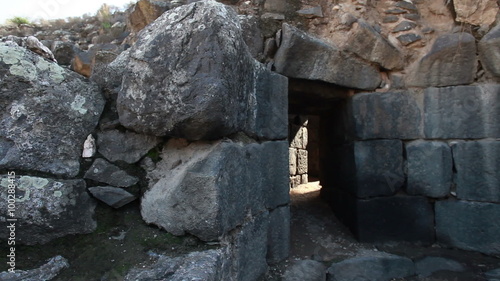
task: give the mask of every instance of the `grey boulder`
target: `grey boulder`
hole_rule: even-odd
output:
[[[13,273],[7,272],[0,272],[0,281],[39,281],[43,280],[46,281],[54,279],[60,272],[62,270],[70,266],[68,262],[64,257],[60,256],[56,256],[48,260],[47,263],[38,268],[30,270],[17,270]]]
[[[172,136],[191,140],[216,139],[233,134],[239,131],[244,131],[249,135],[270,139],[286,139],[287,85],[286,78],[266,70],[263,66],[253,59],[244,41],[238,16],[230,7],[213,1],[200,1],[168,11],[140,32],[137,41],[129,50],[118,57],[117,61],[124,61],[125,69],[122,81],[122,87],[117,100],[117,108],[121,124],[136,132],[159,136]]]
[[[15,184],[17,187],[15,209],[15,216],[18,220],[16,223],[16,242],[29,245],[40,244],[46,243],[56,238],[62,237],[71,234],[91,233],[96,227],[96,223],[93,218],[95,206],[95,202],[90,197],[86,191],[86,186],[84,180],[57,180],[37,177],[25,176],[21,176],[16,179]],[[0,209],[3,215],[0,217],[1,233],[0,231],[1,238],[6,239],[9,234],[6,227],[10,222],[7,221],[8,208],[7,204],[8,200],[7,192],[9,184],[8,178],[1,178],[1,196]]]
[[[479,57],[482,65],[487,72],[492,76],[498,78],[500,77],[500,25],[497,25],[483,37],[480,41],[478,45],[479,53]]]
[[[283,281],[326,281],[326,267],[320,262],[312,260],[301,260],[296,262],[286,270],[285,275],[284,273]]]
[[[293,27],[287,24],[283,24],[282,35],[282,42],[275,56],[275,64],[277,72],[289,77],[313,80],[319,80],[347,87],[359,89],[372,90],[378,87],[381,82],[381,77],[377,68],[361,60],[342,51],[336,46],[327,43]]]
[[[91,167],[87,171],[84,176],[85,179],[90,179],[99,182],[108,184],[113,186],[122,187],[129,187],[137,183],[139,180],[138,178],[131,176],[126,172],[118,167],[110,163],[103,159],[100,158],[95,160]]]
[[[123,189],[115,187],[109,186],[97,186],[95,187],[90,187],[89,192],[96,198],[110,206],[114,208],[119,208],[131,202],[137,198],[132,194]]]
[[[471,84],[474,80],[477,66],[476,53],[476,46],[475,39],[470,33],[455,33],[453,34],[446,34],[438,37],[432,46],[431,50],[423,57],[413,65],[412,70],[408,73],[406,82],[407,86],[420,87],[438,87]]]
[[[161,139],[153,136],[142,135],[131,132],[121,132],[117,130],[112,130],[99,133],[97,139],[98,151],[111,162],[119,161],[123,161],[130,164],[136,163],[139,160],[161,141]]]
[[[104,106],[105,102],[97,87],[76,74],[42,58],[28,50],[18,47],[9,47],[4,44],[0,44],[0,123],[0,168],[19,169],[49,173],[59,176],[74,177],[79,173],[81,156],[85,139],[96,126]]]

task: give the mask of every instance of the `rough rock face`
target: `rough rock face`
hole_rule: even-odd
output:
[[[262,144],[245,144],[231,141],[201,142],[188,144],[185,140],[170,140],[164,150],[164,160],[158,163],[156,170],[150,173],[150,189],[144,194],[141,204],[141,213],[146,222],[158,225],[176,235],[190,233],[206,241],[217,240],[222,235],[243,222],[249,211],[254,215],[264,211],[268,208],[275,208],[280,205],[287,204],[289,200],[287,179],[288,175],[287,156],[288,150],[286,142],[266,142]],[[272,159],[267,157],[271,151],[278,154]]]
[[[456,15],[456,21],[468,23],[474,25],[486,26],[490,25],[495,22],[499,7],[496,0],[477,0],[473,1],[461,0],[454,0],[453,3],[455,9]]]
[[[404,66],[404,61],[401,52],[371,26],[364,21],[358,20],[353,26],[344,47],[348,51],[352,52],[367,60],[378,64],[384,68],[389,70],[396,69],[402,69]]]
[[[86,183],[82,180],[58,180],[36,177],[22,176],[17,178],[15,185],[17,186],[16,196],[20,198],[16,200],[16,205],[15,216],[18,220],[16,226],[23,231],[17,231],[16,240],[21,243],[29,245],[46,243],[53,239],[70,234],[90,233],[95,230],[97,225],[95,221],[92,217],[94,214],[95,203],[90,197],[86,191]],[[7,213],[7,200],[1,200],[0,204],[2,227],[0,234],[2,239],[6,239],[8,234],[5,220]],[[0,198],[8,198],[7,195],[9,183],[8,179],[4,177],[0,181],[1,189]]]
[[[136,163],[138,161],[151,149],[157,145],[160,141],[160,139],[155,137],[142,135],[131,132],[127,132],[123,133],[117,130],[112,130],[108,131],[105,131],[99,134],[97,143],[99,152],[109,160],[113,162],[118,161],[123,161],[130,164]]]
[[[135,5],[128,18],[128,22],[127,23],[130,30],[135,33],[141,30],[147,25],[151,23],[169,9],[169,2],[165,1],[151,0],[139,0]]]
[[[51,280],[57,276],[60,271],[70,266],[67,259],[61,256],[56,256],[47,261],[47,263],[38,268],[29,270],[15,270],[15,273],[7,272],[0,272],[0,281],[30,281]]]
[[[481,39],[478,45],[479,52],[479,56],[482,65],[487,72],[491,75],[497,78],[500,78],[500,25],[497,25]]]
[[[342,86],[360,89],[371,90],[377,88],[381,82],[381,78],[377,68],[362,61],[342,51],[336,46],[332,45],[313,37],[302,31],[285,23],[282,30],[282,41],[275,58],[275,64],[277,72],[290,77],[314,80],[320,80]]]
[[[104,106],[104,100],[95,85],[84,80],[78,75],[42,58],[27,50],[19,47],[9,47],[0,43],[0,111],[0,168],[19,169],[31,170],[50,173],[60,176],[77,176],[80,166],[79,161],[85,139],[96,126]]]
[[[437,38],[428,54],[415,63],[413,70],[409,72],[406,82],[407,86],[424,87],[437,87],[469,84],[474,81],[477,65],[476,56],[470,54],[476,54],[476,44],[474,38],[470,33],[463,33],[446,34]]]
[[[244,42],[238,17],[231,8],[212,1],[203,1],[180,7],[167,12],[141,32],[135,45],[116,59],[126,61],[126,70],[124,74],[122,86],[117,102],[117,107],[121,124],[137,132],[159,136],[166,135],[194,140],[205,139],[216,139],[240,131],[246,131],[248,135],[274,139],[286,139],[286,79],[266,70],[252,58]]]

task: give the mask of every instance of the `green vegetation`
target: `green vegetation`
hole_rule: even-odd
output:
[[[14,24],[18,26],[22,25],[23,24],[31,24],[30,20],[24,17],[21,17],[17,16],[8,20],[9,23]]]
[[[109,22],[103,22],[102,21],[101,26],[104,30],[109,30],[111,27],[111,23]]]

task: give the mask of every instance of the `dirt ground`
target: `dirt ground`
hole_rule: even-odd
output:
[[[368,254],[372,251],[382,251],[411,258],[415,260],[427,256],[436,256],[453,259],[461,263],[467,268],[466,272],[453,272],[443,271],[426,278],[413,277],[399,280],[418,281],[416,280],[437,281],[449,280],[454,281],[464,281],[485,280],[483,272],[500,267],[500,259],[478,253],[446,248],[436,243],[430,247],[421,247],[414,245],[401,243],[379,244],[361,243],[357,242],[347,228],[338,221],[329,207],[320,197],[320,186],[318,181],[307,184],[298,186],[291,191],[291,254],[287,260],[270,268],[262,281],[274,281],[281,280],[286,268],[298,260],[305,259],[312,259],[323,262],[327,267],[333,263],[352,257]]]

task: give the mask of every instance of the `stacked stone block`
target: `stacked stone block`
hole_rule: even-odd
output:
[[[289,115],[289,152],[290,174],[290,187],[294,188],[301,184],[308,183],[308,153],[307,149],[308,139],[308,128],[307,130],[308,120],[306,115]]]
[[[369,242],[386,241],[411,241],[429,244],[436,241],[448,246],[500,256],[500,225],[495,218],[499,217],[500,201],[500,84],[485,84],[471,86],[458,86],[408,90],[404,92],[366,93],[355,95],[345,105],[343,123],[347,125],[343,135],[331,135],[330,143],[335,144],[329,151],[328,173],[324,173],[322,181],[330,183],[324,188],[323,194],[331,204],[336,214],[360,240]]]

